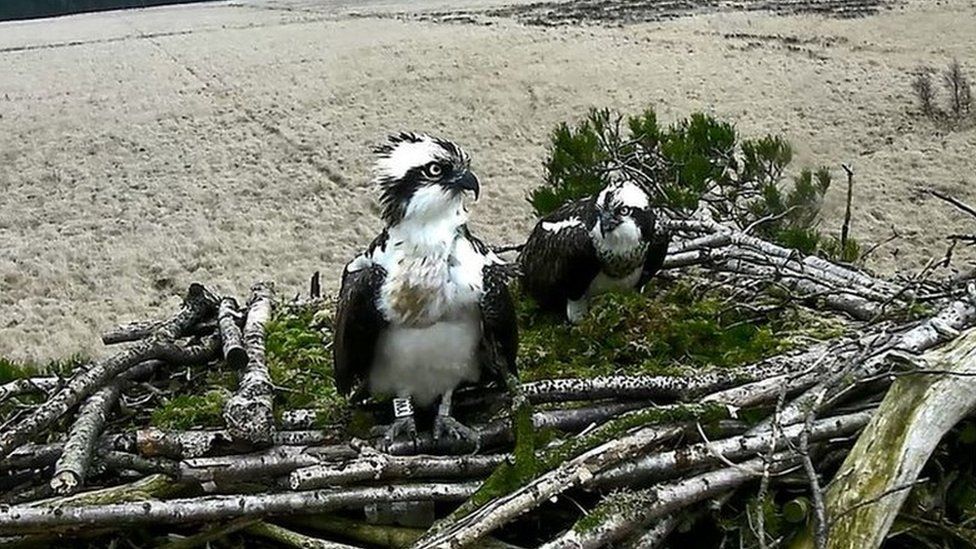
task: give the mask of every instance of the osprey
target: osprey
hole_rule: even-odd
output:
[[[514,270],[469,231],[463,196],[469,190],[478,198],[479,181],[469,168],[470,157],[455,143],[426,135],[402,132],[374,150],[378,156],[375,169],[385,227],[362,254],[353,259],[344,269],[335,325],[334,357],[335,381],[340,392],[393,397],[394,420],[385,433],[387,445],[402,434],[416,435],[413,406],[427,408],[440,401],[434,424],[434,437],[449,436],[477,441],[475,433],[450,416],[452,391],[460,384],[503,381],[516,370],[517,331],[514,308],[506,283]]]
[[[671,236],[657,229],[655,212],[651,209],[648,194],[634,182],[619,180],[610,183],[596,195],[568,203],[541,219],[534,228],[520,255],[524,288],[543,309],[565,314],[572,323],[578,322],[588,310],[588,301],[591,296],[616,288],[640,290],[662,266]]]

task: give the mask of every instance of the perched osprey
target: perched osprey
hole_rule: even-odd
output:
[[[334,350],[335,382],[343,395],[364,390],[375,396],[393,396],[394,421],[385,432],[387,445],[403,433],[416,436],[413,405],[426,408],[440,401],[433,435],[472,439],[475,433],[450,416],[452,391],[462,383],[503,381],[506,375],[516,372],[517,329],[513,304],[506,283],[514,270],[471,233],[466,225],[468,216],[462,200],[466,190],[479,197],[479,181],[469,168],[470,157],[455,143],[426,135],[403,133],[390,137],[388,143],[376,148],[375,180],[381,191],[382,218],[387,225],[368,248],[345,267],[337,311]]]
[[[633,182],[617,180],[612,182],[596,195],[568,203],[540,220],[533,230],[520,255],[523,286],[543,309],[565,314],[571,322],[578,322],[587,311],[589,297],[614,288],[641,289],[662,266],[671,236],[656,227],[656,216],[650,206],[648,194]]]

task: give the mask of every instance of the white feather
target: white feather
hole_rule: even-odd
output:
[[[396,143],[392,151],[388,154],[377,159],[374,169],[376,177],[381,178],[400,179],[411,169],[428,163],[435,160],[448,160],[448,153],[428,135],[418,134],[419,142],[405,141]]]
[[[637,185],[629,181],[622,181],[609,184],[600,192],[597,199],[597,203],[601,205],[605,203],[606,196],[609,192],[621,205],[633,208],[643,209],[649,207],[649,201],[647,193]]]
[[[481,334],[480,323],[476,314],[470,313],[455,320],[443,321],[424,327],[391,326],[382,333],[377,343],[377,352],[370,375],[369,384],[372,393],[393,395],[404,398],[411,397],[418,406],[427,406],[433,403],[439,396],[465,382],[475,382],[481,377],[477,359],[477,349]]]
[[[556,233],[566,228],[570,228],[583,225],[582,221],[577,217],[572,217],[565,220],[556,222],[542,222],[541,226],[543,230]]]
[[[641,233],[635,222],[629,217],[625,217],[617,227],[605,234],[601,231],[599,223],[595,225],[590,234],[594,245],[601,254],[624,256],[634,254],[645,245],[641,239]]]

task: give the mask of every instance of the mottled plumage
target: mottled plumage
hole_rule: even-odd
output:
[[[470,171],[468,155],[454,143],[424,135],[402,134],[390,138],[389,143],[377,148],[376,181],[380,187],[383,216],[387,226],[362,254],[353,259],[344,270],[337,315],[334,351],[336,384],[341,393],[367,392],[376,396],[393,396],[406,411],[411,401],[424,408],[441,399],[442,413],[437,418],[447,423],[451,391],[460,384],[500,381],[506,373],[514,373],[517,336],[514,310],[506,283],[513,269],[469,232],[462,196],[464,191],[479,192],[478,181]],[[456,430],[464,427],[455,423],[444,430]]]
[[[633,183],[618,181],[610,184],[598,194],[568,203],[541,219],[535,226],[520,255],[524,288],[543,309],[566,314],[571,321],[577,321],[587,309],[589,297],[614,288],[639,289],[662,267],[671,235],[657,229],[656,216],[645,191]]]

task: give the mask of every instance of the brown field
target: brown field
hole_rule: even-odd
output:
[[[200,4],[0,24],[0,357],[42,360],[78,352],[100,354],[99,332],[115,323],[158,316],[178,305],[178,296],[190,281],[205,281],[226,292],[243,294],[256,279],[273,279],[286,296],[305,290],[310,273],[321,269],[326,289],[335,290],[342,265],[380,228],[369,178],[369,147],[387,133],[407,128],[445,135],[467,146],[484,186],[483,199],[472,207],[474,229],[494,243],[517,242],[533,221],[524,193],[540,182],[548,134],[556,122],[573,119],[591,105],[634,110],[652,104],[666,121],[702,109],[733,120],[745,134],[784,133],[795,143],[797,166],[827,164],[842,181],[841,162],[856,170],[854,235],[868,246],[897,231],[900,237],[873,255],[868,265],[883,272],[910,272],[944,251],[946,234],[972,231],[975,222],[919,190],[935,187],[976,203],[976,130],[942,131],[915,111],[909,81],[919,65],[942,66],[955,56],[976,75],[976,5],[973,1],[793,0],[722,0],[612,1],[570,4],[458,1],[337,2],[309,1]],[[844,189],[839,183],[829,193],[824,224],[834,230],[842,217]]]

